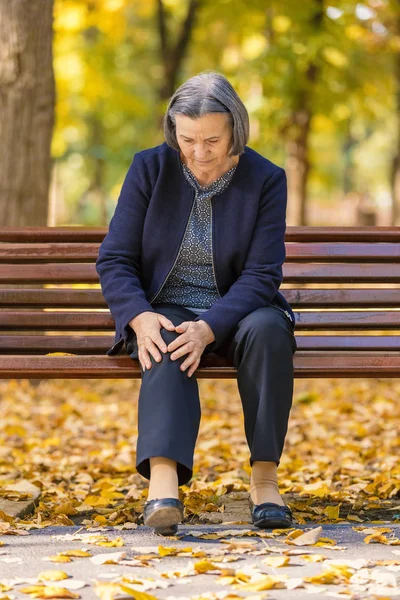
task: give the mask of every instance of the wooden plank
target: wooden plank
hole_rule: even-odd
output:
[[[297,242],[286,242],[286,262],[331,262],[358,263],[363,262],[396,263],[400,262],[400,243],[375,243],[358,242],[354,243],[342,242],[319,242],[315,243],[307,242],[302,243]]]
[[[6,307],[23,308],[27,307],[48,308],[102,308],[107,309],[108,307],[100,289],[70,289],[66,288],[54,289],[0,289],[0,307]]]
[[[327,335],[312,336],[298,335],[296,332],[296,339],[298,350],[323,351],[344,350],[348,351],[352,350],[356,352],[367,351],[400,351],[400,336],[396,335],[373,336],[367,335],[339,335],[335,336]]]
[[[25,335],[0,335],[0,354],[45,354],[51,352],[67,352],[81,355],[104,354],[114,345],[114,335],[90,335],[86,336],[74,335],[39,335],[29,334]],[[334,336],[328,335],[308,336],[296,334],[298,350],[324,351],[341,350],[368,351],[376,350],[385,351],[400,350],[400,336],[394,335],[375,336],[365,335],[340,335]]]
[[[280,290],[292,307],[303,308],[372,308],[376,307],[383,308],[398,308],[400,305],[399,297],[400,293],[398,288],[371,288],[349,289],[326,289],[328,288],[316,289],[303,288],[293,289],[281,288]],[[0,293],[0,305],[1,303],[1,291]]]
[[[96,312],[90,311],[86,312],[72,311],[55,312],[35,311],[9,311],[5,310],[1,312],[0,329],[11,330],[25,329],[28,330],[36,329],[55,330],[85,330],[114,329],[114,321],[109,311],[107,312]]]
[[[114,345],[114,335],[89,335],[85,336],[75,335],[40,335],[29,334],[25,335],[0,335],[0,353],[5,353],[14,354],[18,353],[25,354],[45,354],[49,352],[68,352],[85,355],[96,354],[104,354]]]
[[[400,240],[400,227],[378,227],[374,226],[360,227],[320,227],[298,226],[290,226],[286,228],[285,242],[338,242],[342,243],[346,242],[359,243],[365,242],[380,243],[398,243]]]
[[[351,264],[285,263],[283,270],[285,283],[358,283],[400,283],[400,264]],[[99,278],[94,264],[50,264],[36,264],[33,270],[31,265],[20,265],[0,264],[0,282],[13,284],[14,283],[28,284],[37,283],[99,283]]]
[[[284,279],[286,283],[296,283],[300,282],[315,283],[340,283],[344,284],[349,283],[400,283],[400,264],[353,264],[285,263],[283,269]]]
[[[110,312],[80,311],[62,311],[56,312],[28,310],[15,311],[1,310],[0,330],[32,329],[86,331],[114,329],[114,322]],[[400,311],[385,311],[337,311],[295,312],[296,324],[296,330],[316,330],[371,329],[400,329]]]
[[[306,227],[287,226],[285,240],[289,242],[295,241],[302,242],[355,242],[398,243],[400,238],[400,227],[394,227]],[[25,227],[21,228],[11,227],[2,227],[0,233],[0,242],[28,243],[37,242],[94,242],[101,243],[108,230],[108,227],[90,227],[69,226],[65,227]]]
[[[2,378],[69,378],[141,378],[139,362],[127,356],[107,357],[88,356],[82,357],[57,357],[35,356],[23,357],[16,355],[12,356],[0,356],[0,374]],[[400,376],[400,352],[382,353],[355,353],[351,352],[325,353],[296,352],[294,359],[294,371],[296,377],[305,378],[345,377],[382,378]],[[226,359],[209,355],[196,372],[196,378],[200,379],[207,378],[230,379],[236,378],[236,370]]]
[[[87,242],[100,243],[104,238],[108,230],[108,227],[83,227],[79,226],[51,227],[41,226],[43,227],[27,226],[22,228],[16,227],[2,227],[0,231],[0,242],[25,243],[39,243],[78,242],[83,243]]]
[[[347,289],[311,289],[305,288],[289,289],[281,287],[281,291],[292,307],[305,308],[323,307],[328,308],[372,308],[376,307],[383,308],[391,307],[398,308],[400,304],[398,288],[386,289],[379,288]],[[98,308],[108,308],[100,289],[70,289],[66,288],[54,289],[0,289],[0,307],[8,308],[12,306],[16,308],[34,307],[41,308],[85,308],[89,307]]]
[[[286,247],[286,262],[336,262],[353,263],[366,262],[393,263],[400,262],[400,243],[374,243],[322,242],[312,243],[287,242]],[[100,244],[87,242],[75,243],[64,242],[54,243],[8,243],[2,242],[0,246],[0,263],[9,264],[29,264],[75,262],[79,263],[94,262],[98,256]]]
[[[97,258],[100,244],[96,243],[66,243],[62,242],[58,243],[0,243],[0,263],[16,264],[23,263],[31,263],[64,262],[94,262]]]

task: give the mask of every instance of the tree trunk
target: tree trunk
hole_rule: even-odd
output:
[[[48,200],[51,171],[51,142],[54,120],[55,86],[52,62],[53,12],[53,0],[1,0],[0,5],[0,226],[47,225]]]
[[[201,5],[201,0],[190,0],[187,12],[186,17],[182,23],[180,32],[176,43],[172,45],[168,35],[167,26],[167,17],[164,5],[162,0],[157,0],[157,21],[160,44],[160,56],[163,67],[164,75],[163,83],[159,91],[159,99],[161,104],[168,102],[175,90],[178,74],[187,51],[194,27],[198,11]],[[162,124],[163,113],[159,117],[159,126],[163,125]],[[162,106],[163,110],[167,107]]]
[[[307,187],[310,165],[308,157],[310,126],[313,110],[312,102],[313,94],[313,89],[318,79],[320,70],[316,62],[310,61],[305,74],[306,78],[306,85],[298,91],[294,109],[289,124],[287,142],[287,161],[288,197],[287,222],[291,225],[307,225]],[[314,0],[313,5],[314,11],[310,19],[311,28],[317,33],[321,32],[324,16],[324,0]]]
[[[287,221],[289,225],[305,225],[307,221],[306,209],[307,183],[310,166],[308,158],[308,148],[310,124],[310,112],[305,108],[297,111],[292,115],[292,119],[296,133],[295,137],[289,140],[286,145],[287,152],[286,169],[287,173],[288,189]]]

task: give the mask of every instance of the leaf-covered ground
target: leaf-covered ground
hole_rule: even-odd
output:
[[[4,488],[23,477],[40,487],[43,493],[34,513],[15,522],[27,529],[57,525],[117,525],[129,522],[140,524],[143,504],[146,498],[147,481],[135,472],[135,450],[137,435],[137,399],[141,382],[129,380],[43,380],[38,382],[12,380],[0,382],[2,416],[0,428],[0,463],[1,495],[14,498]],[[318,525],[326,523],[400,521],[400,380],[343,380],[296,380],[293,406],[284,451],[278,471],[280,490],[299,523]],[[249,453],[244,435],[242,411],[236,381],[199,380],[202,405],[202,422],[195,455],[195,471],[190,485],[180,488],[185,505],[185,522],[189,524],[210,523],[250,523],[250,515],[247,500],[250,471]],[[13,521],[3,514],[3,521]]]

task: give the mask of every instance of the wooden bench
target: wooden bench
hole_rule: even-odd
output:
[[[58,228],[27,228],[3,228],[0,233],[0,378],[140,378],[139,363],[126,355],[106,356],[105,352],[114,342],[114,323],[101,292],[95,265],[99,247],[107,228],[62,227]],[[372,227],[338,229],[326,227],[288,227],[286,237],[287,258],[284,267],[284,282],[281,289],[295,311],[297,322],[295,333],[298,347],[295,357],[295,376],[304,378],[323,377],[399,377],[400,371],[400,228]],[[198,378],[235,378],[235,368],[221,357],[210,355],[203,361],[196,373]],[[56,352],[70,353],[74,356],[45,356]]]

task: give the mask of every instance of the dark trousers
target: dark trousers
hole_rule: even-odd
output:
[[[286,435],[293,394],[293,356],[297,348],[293,327],[288,318],[280,309],[272,305],[255,310],[238,323],[235,333],[217,353],[232,360],[237,370],[237,383],[244,413],[245,433],[250,452],[250,465],[255,461],[274,461],[279,465]],[[150,354],[152,368],[143,372],[138,407],[138,431],[136,469],[144,477],[150,479],[150,457],[164,457],[176,460],[179,486],[188,483],[192,476],[194,450],[199,429],[201,413],[198,384],[194,374],[188,378],[188,369],[181,371],[180,366],[188,356],[187,354],[175,360],[170,359],[171,352],[164,353],[160,351],[162,359],[158,364]],[[176,326],[184,321],[194,320],[197,315],[190,310],[178,305],[164,303],[153,306],[156,311],[168,317]],[[161,328],[161,335],[168,346],[180,334]],[[131,358],[139,358],[135,339],[127,346]]]

